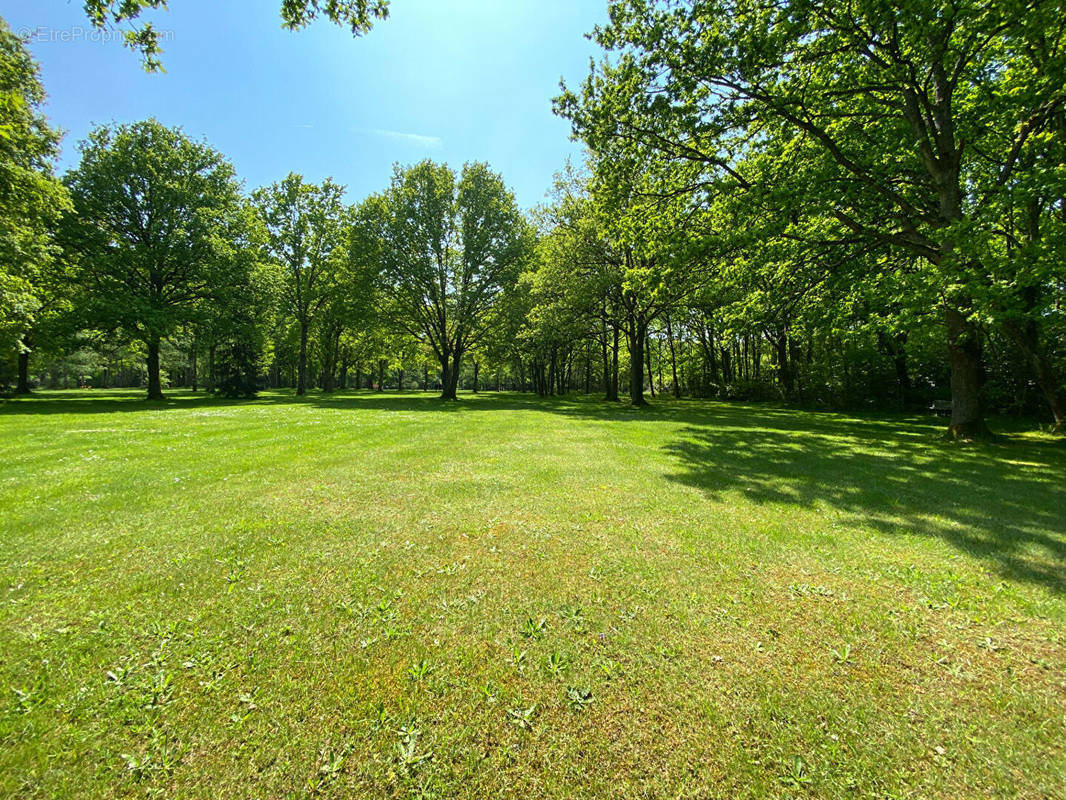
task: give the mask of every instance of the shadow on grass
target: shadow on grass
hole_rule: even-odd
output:
[[[540,398],[533,394],[503,393],[462,394],[458,402],[441,401],[435,392],[315,391],[301,398],[284,391],[265,392],[253,400],[230,400],[200,393],[174,391],[165,401],[147,402],[140,390],[93,390],[42,393],[1,403],[0,414],[74,414],[184,410],[221,407],[303,405],[315,408],[448,413],[519,411],[558,414],[603,422],[671,423],[678,430],[665,448],[678,469],[666,479],[697,488],[715,499],[738,490],[750,501],[810,508],[821,504],[845,512],[849,523],[866,525],[888,535],[905,533],[936,537],[990,564],[1004,579],[1040,585],[1059,595],[1066,595],[1066,442],[1006,435],[991,443],[963,446],[940,442],[944,420],[891,414],[854,416],[793,410],[762,404],[731,404],[697,401],[660,401],[642,410],[583,396]],[[1020,422],[1003,420],[996,425],[999,430],[1022,427]]]
[[[350,390],[331,392],[312,391],[302,397],[289,390],[271,390],[249,399],[230,399],[206,393],[181,390],[169,392],[162,401],[146,401],[143,390],[123,389],[119,390],[66,390],[46,391],[0,400],[0,414],[87,414],[120,412],[135,413],[158,411],[247,406],[301,405],[324,408],[362,410],[457,412],[469,410],[510,410],[543,408],[544,404],[536,395],[513,393],[462,394],[459,401],[442,401],[438,392]]]
[[[941,428],[936,422],[903,418],[857,419],[844,416],[798,412],[764,413],[748,417],[726,413],[687,428],[667,449],[675,457],[680,470],[667,478],[699,489],[716,499],[736,490],[751,502],[809,508],[824,505],[845,512],[848,524],[863,524],[890,536],[902,533],[936,537],[988,563],[1003,579],[1040,585],[1059,595],[1066,594],[1066,447],[1060,442],[1003,435],[993,444],[954,446],[936,440]]]

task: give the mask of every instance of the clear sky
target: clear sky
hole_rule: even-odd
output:
[[[53,123],[66,131],[60,171],[77,162],[77,144],[95,123],[136,121],[151,116],[208,142],[232,159],[248,189],[280,179],[293,170],[316,182],[328,176],[346,185],[352,203],[387,186],[394,162],[411,163],[427,157],[459,167],[468,160],[484,160],[500,173],[525,208],[539,203],[568,156],[580,161],[580,145],[569,141],[569,124],[550,112],[561,76],[573,87],[583,79],[597,48],[582,36],[606,18],[606,0],[391,0],[390,17],[360,39],[324,20],[296,33],[280,29],[279,0],[171,0],[169,11],[145,15],[166,34],[163,74],[144,74],[138,56],[116,41],[90,41],[81,0],[0,0],[0,13],[15,31],[38,30],[30,48],[41,65],[49,100],[46,111]]]

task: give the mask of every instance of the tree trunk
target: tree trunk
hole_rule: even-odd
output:
[[[645,341],[645,347],[644,354],[648,376],[649,388],[650,393],[653,399],[655,396],[654,373],[652,367],[650,334]]]
[[[441,399],[448,400],[457,400],[457,389],[459,378],[461,353],[455,352],[450,361],[446,356],[441,358],[442,366],[442,390]]]
[[[775,349],[778,371],[779,385],[785,398],[791,400],[794,394],[794,378],[790,364],[789,353],[789,337],[786,331],[781,330],[773,341]]]
[[[379,392],[384,391],[386,360],[382,359],[379,359],[378,366],[378,385],[377,389]]]
[[[148,351],[147,360],[148,382],[148,392],[147,399],[152,400],[163,400],[164,396],[161,389],[159,353],[160,347],[160,339],[156,337],[147,342]]]
[[[666,327],[671,363],[673,387],[673,392],[676,398],[680,398],[681,394],[680,384],[678,378],[676,352],[672,329],[672,325],[668,313],[665,317]]]
[[[453,400],[457,399],[456,391],[452,381],[452,365],[451,360],[448,355],[440,355],[441,371],[441,379],[442,393],[439,399],[446,400]]]
[[[198,346],[195,337],[191,349],[190,359],[191,365],[191,390],[195,393],[198,389],[198,377],[197,366],[198,368],[197,356]]]
[[[28,346],[25,338],[22,338],[18,356],[18,366],[16,394],[29,394],[31,390],[28,383],[29,351]]]
[[[480,365],[478,361],[474,361],[473,368],[473,393],[477,394],[479,387],[479,371]]]
[[[619,401],[619,331],[618,327],[614,327],[612,341],[611,376],[610,387],[607,399],[614,401]]]
[[[987,438],[991,435],[985,423],[982,390],[984,375],[982,360],[982,344],[979,330],[959,309],[945,305],[945,320],[947,329],[951,374],[952,413],[947,437],[955,439]]]
[[[879,331],[878,337],[883,349],[891,356],[894,366],[898,408],[902,411],[906,409],[909,403],[911,388],[911,382],[907,360],[906,347],[908,336],[906,330],[891,336]],[[847,353],[842,349],[842,362],[847,369]]]
[[[584,394],[587,395],[591,393],[591,349],[589,341],[586,339],[585,352],[585,383]]]
[[[1059,383],[1049,360],[1041,348],[1035,324],[1030,320],[1024,323],[1009,319],[1004,326],[1007,333],[1025,355],[1033,371],[1034,378],[1044,397],[1053,416],[1056,429],[1061,430],[1066,420],[1066,402],[1059,388]]]
[[[428,383],[429,369],[428,364],[424,366],[423,387],[423,391],[428,391],[429,388]]]
[[[629,393],[631,406],[642,406],[647,405],[643,392],[644,370],[644,356],[643,351],[645,340],[647,336],[647,323],[632,318],[627,334],[630,359],[629,382]]]
[[[610,363],[608,341],[608,336],[606,323],[604,321],[602,331],[602,350],[603,372],[603,381],[605,397],[606,400],[618,399],[612,396],[610,373]]]
[[[305,320],[300,322],[300,339],[298,361],[297,395],[305,395],[307,386],[307,356],[308,324]]]

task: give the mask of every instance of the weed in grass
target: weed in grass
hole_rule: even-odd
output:
[[[564,655],[556,650],[551,653],[548,657],[546,667],[548,674],[554,678],[561,677],[569,666]]]
[[[794,790],[804,790],[811,784],[812,780],[804,761],[800,756],[796,755],[791,758],[788,762],[787,772],[779,776],[780,782],[785,786]]]
[[[511,661],[515,668],[521,671],[523,670],[527,659],[527,651],[520,649],[518,645],[512,645],[511,654]]]
[[[548,623],[546,618],[535,619],[529,616],[521,627],[521,634],[527,638],[536,639],[542,639],[546,632]]]
[[[129,392],[41,393],[0,406],[0,797],[290,797],[321,796],[599,798],[690,795],[772,797],[1058,797],[1066,779],[1061,757],[1062,677],[1066,672],[1065,449],[1039,434],[1007,430],[998,444],[945,448],[930,420],[914,417],[808,413],[770,406],[660,399],[639,414],[591,399],[486,393],[446,407],[413,393],[311,392],[299,400],[270,390],[247,404],[176,391],[163,404],[145,404]],[[713,748],[683,720],[716,732]],[[425,731],[406,742],[398,729]]]
[[[396,744],[395,751],[398,764],[403,771],[410,773],[417,769],[422,763],[432,758],[432,751],[420,749],[419,742],[422,732],[419,728],[412,726],[405,726],[398,729],[397,736],[399,740]]]
[[[568,705],[572,710],[579,711],[584,711],[588,706],[592,704],[594,698],[591,689],[572,687],[568,687],[566,691],[566,700]]]
[[[678,658],[682,653],[681,649],[675,645],[661,644],[657,644],[655,647],[656,654],[661,658],[668,661]]]
[[[851,664],[851,655],[852,649],[850,644],[845,644],[841,649],[829,648],[834,661],[839,664]]]
[[[166,732],[154,728],[149,731],[148,739],[142,752],[138,754],[123,753],[120,757],[124,763],[127,774],[136,781],[142,781],[151,778],[170,776],[181,758],[181,749],[178,743],[170,739]]]
[[[532,726],[532,722],[536,709],[536,703],[526,707],[512,707],[507,710],[507,716],[510,723],[523,730],[531,730]]]
[[[571,625],[575,633],[582,634],[587,632],[589,628],[589,623],[584,613],[584,611],[580,606],[566,605],[560,610],[560,615],[565,621]]]
[[[622,674],[622,667],[618,662],[611,659],[604,659],[598,665],[597,673],[606,680],[609,681],[618,677]]]
[[[433,671],[432,665],[423,658],[408,668],[408,676],[412,682],[420,682],[428,678]]]

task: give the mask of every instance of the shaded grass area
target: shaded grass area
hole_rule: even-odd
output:
[[[1010,428],[994,445],[951,446],[940,443],[937,419],[806,413],[756,405],[664,401],[642,411],[585,399],[486,394],[446,405],[420,394],[339,393],[298,399],[281,392],[240,404],[181,393],[159,404],[123,392],[55,392],[6,403],[0,414],[0,796],[478,797],[520,793],[530,797],[1054,797],[1066,794],[1066,584],[1066,447],[1049,437]]]

